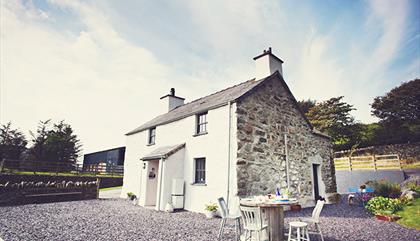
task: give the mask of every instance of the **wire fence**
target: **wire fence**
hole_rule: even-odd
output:
[[[44,173],[57,175],[62,174],[72,174],[77,175],[84,174],[97,175],[101,175],[122,176],[124,171],[123,165],[116,165],[105,163],[92,164],[86,165],[68,162],[45,162],[39,161],[19,160],[4,159],[0,161],[0,173],[16,173],[27,172],[35,174],[44,174]]]

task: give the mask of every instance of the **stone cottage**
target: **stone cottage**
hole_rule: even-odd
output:
[[[123,191],[122,196],[129,192],[135,193],[139,198],[139,205],[152,206],[157,210],[164,210],[165,204],[171,201],[181,208],[192,211],[203,212],[205,203],[215,202],[220,197],[224,197],[232,209],[238,205],[238,198],[253,195],[263,195],[275,192],[276,187],[283,189],[288,188],[292,196],[298,197],[304,204],[311,205],[318,197],[324,197],[336,192],[336,188],[331,141],[329,137],[315,130],[299,109],[296,100],[284,80],[282,73],[283,61],[274,55],[270,48],[254,58],[256,65],[256,78],[250,80],[185,104],[184,99],[175,95],[175,89],[160,99],[167,104],[168,111],[126,134],[127,138]]]

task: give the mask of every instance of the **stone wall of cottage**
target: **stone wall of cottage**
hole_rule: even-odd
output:
[[[287,187],[286,176],[286,166],[284,137],[286,133],[288,141],[288,149],[290,189],[291,194],[300,198],[312,197],[312,172],[310,159],[317,156],[322,158],[321,172],[323,181],[326,187],[325,193],[336,193],[335,169],[332,162],[333,157],[332,144],[328,138],[313,134],[308,124],[298,110],[293,98],[287,91],[279,79],[273,78],[266,81],[252,93],[238,101],[237,108],[237,171],[238,195],[243,196],[267,194],[275,191],[276,186]]]

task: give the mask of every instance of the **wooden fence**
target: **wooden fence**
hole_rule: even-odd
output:
[[[405,164],[405,161],[401,160],[398,154],[392,154],[388,155],[378,155],[360,156],[348,157],[334,158],[335,170],[348,170],[350,171],[355,170],[383,170],[402,169]]]

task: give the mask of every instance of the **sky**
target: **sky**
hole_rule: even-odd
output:
[[[0,123],[10,122],[29,137],[29,130],[35,131],[40,120],[65,121],[71,125],[83,144],[83,153],[126,145],[124,134],[163,112],[159,98],[169,93],[171,87],[176,88],[176,94],[190,101],[253,78],[255,73],[254,57],[271,46],[274,54],[283,60],[283,76],[297,100],[310,99],[320,101],[343,95],[345,100],[357,109],[352,113],[357,121],[368,123],[377,121],[371,114],[370,106],[374,97],[383,95],[396,86],[420,76],[420,1],[390,0],[350,1],[216,0],[206,1],[182,0],[160,1],[115,1],[39,0],[26,1],[14,0],[0,0]]]

